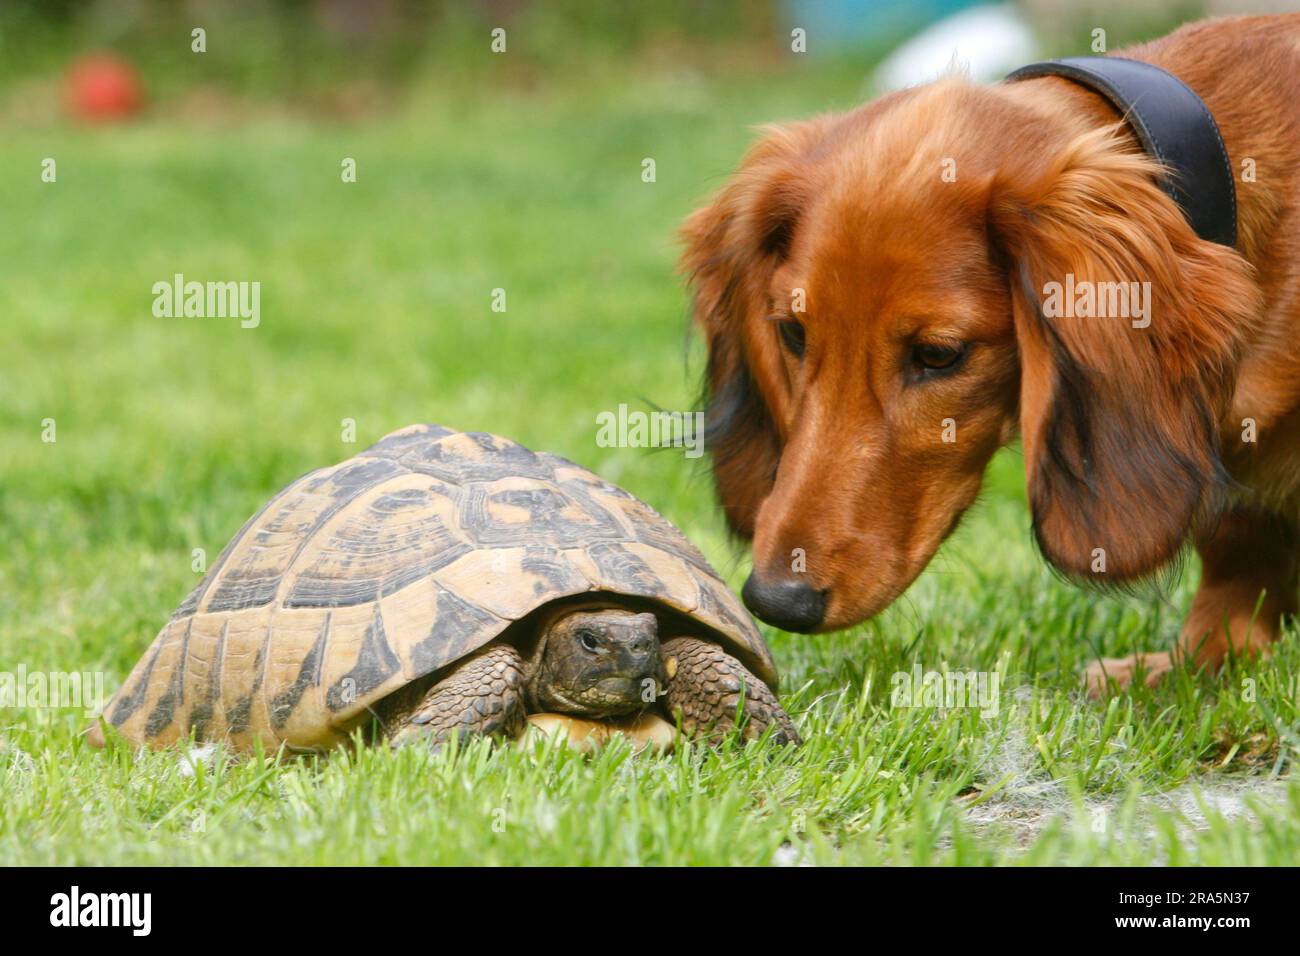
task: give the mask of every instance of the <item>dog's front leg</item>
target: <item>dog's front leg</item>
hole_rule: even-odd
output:
[[[1279,635],[1282,616],[1297,612],[1297,549],[1300,539],[1295,523],[1275,515],[1241,509],[1229,512],[1195,542],[1202,564],[1201,582],[1173,653],[1144,653],[1125,658],[1102,659],[1089,666],[1085,674],[1089,694],[1101,695],[1111,682],[1126,688],[1140,673],[1151,687],[1173,666],[1189,662],[1214,668],[1220,665],[1231,648],[1239,655],[1262,653]]]

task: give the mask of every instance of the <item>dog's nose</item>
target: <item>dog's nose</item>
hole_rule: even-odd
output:
[[[819,626],[824,617],[826,601],[826,592],[818,590],[796,579],[786,578],[774,578],[766,579],[753,572],[745,583],[742,593],[743,601],[751,611],[766,622],[787,631],[811,632]]]

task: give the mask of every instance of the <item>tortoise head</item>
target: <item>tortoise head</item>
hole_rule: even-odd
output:
[[[612,608],[566,611],[542,625],[538,653],[529,683],[535,709],[598,718],[615,716],[635,712],[654,702],[662,675],[656,615]]]

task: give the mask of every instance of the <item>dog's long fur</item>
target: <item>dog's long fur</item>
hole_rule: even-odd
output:
[[[1238,183],[1238,249],[1201,241],[1157,183],[1158,172],[1117,113],[1102,97],[1057,77],[979,87],[957,77],[886,96],[854,111],[770,128],[717,197],[686,221],[683,266],[694,288],[694,315],[708,346],[708,443],[720,500],[732,530],[752,542],[756,576],[788,577],[795,548],[806,554],[806,580],[828,597],[822,630],[845,626],[881,611],[913,581],[974,499],[993,451],[1019,435],[1023,441],[1034,534],[1044,556],[1067,576],[1122,584],[1154,574],[1173,560],[1190,537],[1203,558],[1202,582],[1177,651],[1213,665],[1230,649],[1257,650],[1277,635],[1280,616],[1295,610],[1300,478],[1300,31],[1300,15],[1204,21],[1117,54],[1158,64],[1201,95],[1219,124]],[[1045,286],[1071,275],[1078,282],[1150,282],[1150,325],[1141,329],[1125,318],[1047,317],[1041,305]],[[949,371],[924,370],[919,346],[963,350]],[[783,321],[803,327],[804,355],[783,341]],[[1137,662],[1106,661],[1104,672],[1127,681]],[[1143,666],[1153,678],[1169,666],[1169,656],[1147,655]]]

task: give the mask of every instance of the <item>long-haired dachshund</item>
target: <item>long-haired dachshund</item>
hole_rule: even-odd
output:
[[[1150,682],[1183,660],[1214,666],[1229,652],[1257,653],[1278,636],[1282,616],[1296,610],[1300,467],[1300,15],[1205,21],[1117,54],[1161,66],[1199,94],[1218,123],[1236,179],[1236,248],[1201,239],[1158,182],[1162,172],[1106,98],[1058,76],[981,87],[956,77],[885,96],[852,112],[769,128],[716,198],[686,221],[683,266],[693,285],[695,320],[707,340],[707,439],[717,488],[730,528],[752,542],[753,568],[743,596],[758,616],[790,631],[843,628],[880,612],[910,585],[974,500],[991,455],[1019,435],[1023,443],[1034,535],[1046,560],[1070,578],[1120,585],[1148,577],[1174,561],[1190,538],[1202,559],[1202,580],[1175,652],[1096,662],[1087,677],[1094,692],[1144,672]],[[1049,291],[1080,282],[1121,283],[1148,296],[1143,319],[1080,317],[1044,307]]]

